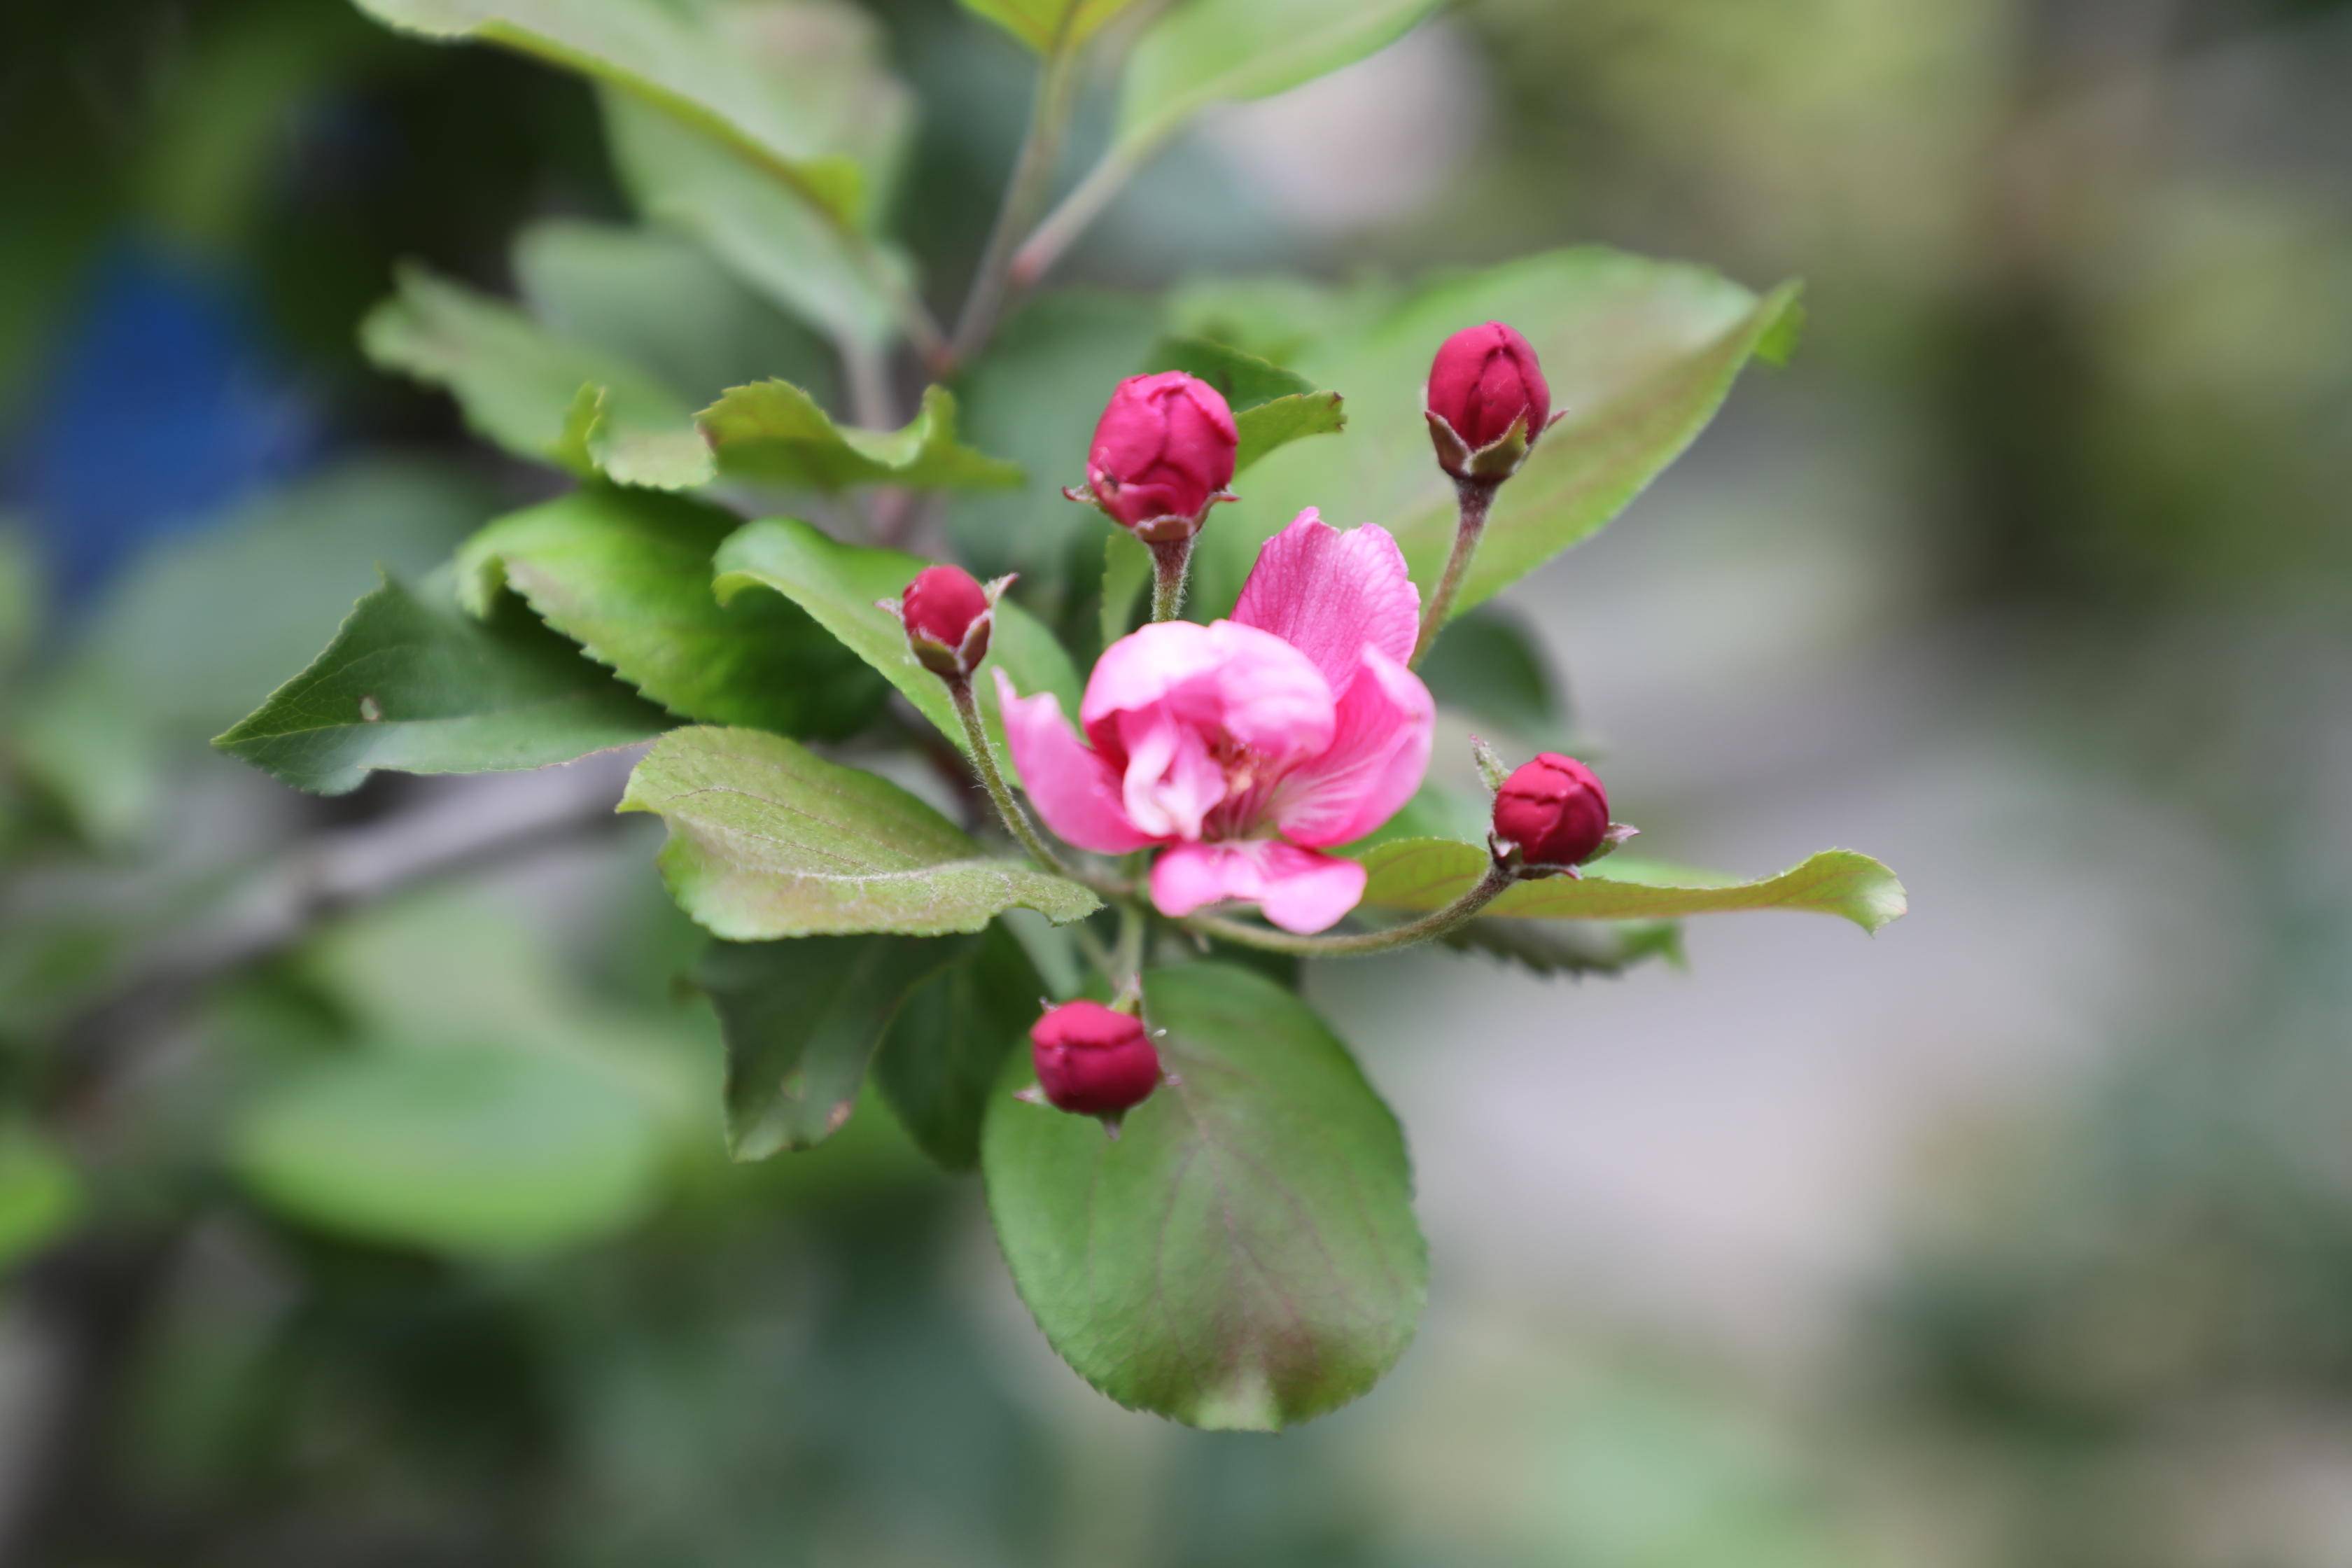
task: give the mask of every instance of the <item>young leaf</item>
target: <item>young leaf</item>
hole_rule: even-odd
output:
[[[877,1046],[909,992],[972,949],[971,940],[891,936],[835,936],[749,943],[714,942],[697,969],[696,980],[718,1011],[727,1048],[726,1107],[730,1152],[739,1162],[764,1159],[781,1151],[810,1149],[828,1138],[848,1120]]]
[[[1350,64],[1394,42],[1436,8],[1442,0],[1189,0],[1154,26],[1137,46],[1122,83],[1116,139],[1122,148],[1148,149],[1168,139],[1193,115],[1213,104],[1273,96]]]
[[[899,552],[841,543],[797,520],[762,520],[743,526],[721,546],[715,563],[715,589],[721,603],[731,603],[747,588],[768,588],[787,597],[889,681],[960,748],[968,751],[968,742],[942,681],[914,658],[899,621],[879,603],[898,596],[928,562]],[[1011,675],[1020,694],[1053,691],[1075,715],[1079,691],[1077,676],[1050,630],[1006,599],[996,607],[990,653],[972,681],[984,719],[1000,750],[1004,747],[992,671],[1001,667]]]
[[[663,489],[687,489],[709,481],[714,466],[685,402],[646,374],[607,352],[559,338],[511,306],[415,267],[402,268],[395,294],[374,309],[362,325],[362,344],[374,363],[446,390],[457,398],[469,428],[517,456],[560,464],[583,477],[604,472],[618,482]]]
[[[269,1094],[233,1130],[229,1158],[234,1170],[261,1198],[300,1219],[369,1239],[465,1253],[540,1252],[611,1234],[640,1216],[654,1199],[660,1172],[659,1127],[625,1088],[594,1068],[550,1053],[511,1048],[442,1047],[375,1049],[331,1062]]]
[[[751,31],[761,18],[746,14],[741,29],[730,29],[726,7],[678,7],[654,0],[596,0],[593,5],[554,0],[357,0],[362,8],[389,26],[442,40],[467,39],[503,46],[609,84],[735,149],[842,222],[857,223],[865,214],[865,184],[857,158],[841,146],[837,102],[803,91],[803,85],[761,68],[772,55]]]
[[[1778,876],[1747,882],[1617,854],[1586,870],[1580,878],[1558,877],[1518,883],[1488,906],[1482,919],[1671,920],[1702,913],[1770,909],[1806,910],[1838,915],[1873,932],[1906,913],[1908,901],[1903,886],[1885,865],[1859,852],[1839,849],[1822,852]],[[1381,843],[1360,856],[1370,875],[1363,901],[1367,906],[1414,911],[1440,909],[1471,887],[1486,870],[1489,852],[1482,846],[1439,839],[1415,839]]]
[[[683,499],[593,487],[491,522],[459,549],[457,561],[458,599],[477,616],[493,612],[502,586],[511,587],[549,624],[646,695],[683,717],[826,739],[854,733],[871,719],[886,689],[873,673],[794,605],[764,595],[722,606],[711,591],[712,555],[739,522],[732,513]]]
[[[949,1170],[967,1170],[978,1165],[982,1124],[1007,1053],[1022,1042],[1037,1016],[1045,984],[1019,940],[998,922],[982,933],[974,950],[915,989],[890,1025],[874,1068],[879,1088],[912,1138],[932,1159]]]
[[[1144,1006],[1171,1081],[1128,1116],[1114,1143],[1094,1121],[1011,1098],[1032,1072],[1016,1059],[988,1110],[982,1152],[990,1211],[1014,1282],[1052,1346],[1089,1383],[1118,1403],[1202,1427],[1276,1430],[1327,1412],[1364,1393],[1399,1358],[1412,1335],[1426,1292],[1427,1256],[1412,1212],[1410,1171],[1401,1130],[1342,1045],[1294,994],[1247,970],[1208,963],[1148,974]]]
[[[1317,342],[1302,352],[1297,369],[1318,384],[1348,387],[1352,427],[1376,439],[1301,443],[1275,454],[1254,469],[1242,505],[1225,509],[1195,553],[1194,601],[1203,614],[1231,605],[1262,542],[1308,504],[1337,519],[1379,522],[1395,533],[1424,593],[1436,583],[1453,539],[1456,496],[1424,439],[1421,394],[1435,348],[1456,329],[1486,320],[1506,320],[1526,334],[1539,353],[1563,420],[1542,437],[1522,471],[1503,488],[1454,612],[1461,614],[1606,524],[1698,436],[1751,357],[1782,342],[1796,294],[1790,286],[1762,298],[1699,268],[1654,262],[1599,248],[1579,248],[1539,256],[1433,286],[1365,331]]]
[[[1239,440],[1235,459],[1236,473],[1242,472],[1278,447],[1308,436],[1340,432],[1347,425],[1339,393],[1318,390],[1302,376],[1240,350],[1195,336],[1162,339],[1147,365],[1150,370],[1181,370],[1208,383],[1224,396],[1234,412]]]
[[[967,9],[995,22],[1038,53],[1066,52],[1081,46],[1106,23],[1137,0],[961,0]]]
[[[534,768],[644,740],[666,728],[666,719],[515,604],[478,624],[448,605],[445,592],[415,592],[391,578],[360,600],[327,648],[305,669],[213,743],[298,787],[331,795],[353,790],[376,768],[430,774]]]
[[[917,417],[897,432],[878,432],[839,426],[801,389],[784,381],[772,380],[730,389],[697,417],[720,468],[733,477],[831,490],[864,484],[890,484],[925,488],[1004,488],[1021,485],[1024,477],[1017,466],[994,459],[956,443],[954,396],[940,385],[927,388]]]
[[[687,914],[713,934],[733,942],[866,931],[923,936],[977,931],[1010,907],[1032,908],[1059,924],[1084,918],[1100,906],[1088,889],[1013,860],[984,858],[979,846],[921,801],[878,776],[825,762],[789,740],[759,731],[698,727],[672,731],[637,763],[619,809],[659,814],[671,830],[659,861],[671,893]]]
[[[731,149],[621,93],[606,90],[601,100],[616,174],[645,217],[694,237],[739,279],[803,321],[830,335],[874,347],[887,343],[896,327],[892,292],[912,292],[912,266],[900,251],[877,239],[854,244],[803,197]]]

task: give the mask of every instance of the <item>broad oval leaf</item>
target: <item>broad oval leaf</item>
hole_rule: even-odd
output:
[[[325,651],[213,743],[297,787],[326,795],[347,794],[376,768],[425,774],[531,769],[645,740],[667,727],[664,716],[513,603],[478,624],[449,602],[446,583],[416,592],[391,578],[359,601]]]
[[[1301,443],[1276,453],[1254,469],[1241,505],[1221,509],[1217,528],[1204,531],[1194,563],[1196,601],[1205,614],[1232,605],[1262,542],[1310,504],[1339,523],[1378,522],[1394,531],[1424,593],[1436,584],[1453,539],[1457,501],[1429,449],[1421,394],[1435,349],[1456,330],[1487,320],[1506,320],[1526,333],[1540,354],[1563,420],[1540,440],[1523,470],[1498,492],[1488,528],[1454,608],[1458,616],[1606,524],[1698,436],[1752,356],[1784,357],[1796,320],[1793,285],[1760,298],[1708,270],[1591,247],[1537,257],[1433,285],[1365,331],[1317,342],[1301,352],[1296,368],[1317,384],[1347,387],[1354,439]]]
[[[1369,56],[1393,42],[1438,8],[1443,0],[1189,0],[1154,26],[1139,43],[1124,76],[1116,138],[1122,147],[1146,150],[1172,135],[1191,116],[1216,103],[1262,98],[1286,91]]]
[[[1138,0],[961,0],[966,8],[998,24],[1032,48],[1043,54],[1067,53],[1087,42],[1104,25]]]
[[[1010,1097],[1031,1076],[1024,1061],[1007,1075],[984,1126],[982,1154],[990,1212],[1017,1288],[1052,1345],[1089,1383],[1116,1401],[1202,1427],[1276,1430],[1329,1411],[1366,1392],[1404,1352],[1426,1294],[1427,1253],[1412,1215],[1410,1169],[1400,1126],[1338,1039],[1294,994],[1250,971],[1206,963],[1148,974],[1144,999],[1172,1081],[1128,1116],[1115,1142],[1094,1122]]]
[[[715,589],[721,602],[731,603],[748,588],[765,588],[785,595],[890,682],[963,752],[969,743],[941,679],[918,662],[908,646],[902,625],[880,602],[897,598],[929,562],[901,552],[842,543],[798,520],[774,519],[747,523],[721,546],[715,563]],[[1079,681],[1066,654],[1044,625],[1006,599],[997,606],[990,652],[972,682],[982,717],[1001,752],[1004,746],[992,670],[1003,668],[1023,695],[1049,690],[1061,698],[1066,713],[1077,712]]]
[[[635,768],[619,810],[658,814],[671,830],[659,861],[671,894],[687,914],[713,934],[734,942],[867,931],[926,936],[978,931],[1008,908],[1028,907],[1059,924],[1084,918],[1100,906],[1089,889],[1014,860],[986,858],[979,846],[930,807],[882,777],[824,761],[787,739],[760,731],[695,726],[666,735]]]
[[[609,352],[562,339],[512,306],[410,265],[400,269],[396,292],[372,311],[362,325],[362,344],[373,363],[448,391],[456,398],[470,429],[519,457],[557,463],[585,478],[604,474],[622,483],[673,489],[705,484],[716,469],[686,402],[646,373]]]
[[[1047,987],[1018,938],[1000,921],[984,931],[971,949],[915,989],[891,1021],[875,1064],[874,1076],[885,1098],[916,1143],[933,1160],[949,1170],[970,1170],[979,1163],[981,1130],[1007,1054],[1024,1042]]]
[[[1018,466],[994,459],[957,443],[954,396],[941,386],[928,387],[916,417],[897,432],[871,431],[837,426],[804,391],[785,381],[771,380],[730,389],[697,418],[720,468],[733,477],[833,491],[865,484],[892,484],[920,488],[1000,489],[1020,485],[1024,477]]]
[[[867,205],[857,146],[844,147],[836,100],[761,68],[791,43],[765,46],[760,31],[794,27],[793,6],[690,7],[638,0],[357,0],[362,8],[391,27],[444,40],[466,39],[500,45],[609,84],[730,145],[842,222],[859,222]]]
[[[1835,849],[1819,853],[1775,877],[1744,881],[1616,853],[1577,878],[1557,877],[1518,883],[1488,906],[1482,919],[1671,920],[1702,913],[1780,909],[1836,914],[1874,933],[1908,910],[1903,885],[1883,863],[1856,851]],[[1441,839],[1410,839],[1380,844],[1360,856],[1370,874],[1363,901],[1370,907],[1417,911],[1441,909],[1472,887],[1486,870],[1489,852],[1482,846]]]
[[[653,700],[683,717],[829,739],[854,733],[871,719],[884,696],[884,683],[796,605],[766,595],[721,605],[710,589],[713,553],[740,523],[734,514],[679,498],[592,487],[491,522],[462,546],[457,557],[459,598],[477,616],[494,613],[501,586],[513,588],[543,620]]]
[[[728,1056],[725,1097],[730,1152],[738,1161],[762,1160],[783,1150],[806,1150],[826,1140],[848,1120],[874,1055],[910,992],[973,949],[968,940],[868,935],[814,937],[753,943],[717,942],[707,952],[694,976],[719,1016]]]
[[[536,1252],[589,1240],[621,1229],[643,1214],[657,1194],[661,1144],[658,1124],[625,1088],[594,1068],[554,1055],[511,1048],[450,1047],[373,1050],[334,1062],[285,1086],[258,1103],[233,1131],[229,1162],[247,1184],[271,1205],[312,1223],[366,1238],[465,1253]]]

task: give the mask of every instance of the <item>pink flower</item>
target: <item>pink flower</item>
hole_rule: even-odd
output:
[[[1081,704],[1082,742],[1049,694],[1019,699],[1001,669],[997,678],[1014,763],[1037,811],[1068,843],[1109,855],[1164,845],[1150,879],[1154,904],[1173,918],[1226,900],[1258,903],[1269,922],[1303,934],[1331,927],[1360,901],[1367,876],[1360,864],[1318,851],[1360,837],[1391,817],[1420,786],[1431,748],[1434,704],[1424,684],[1405,668],[1417,631],[1420,600],[1393,538],[1376,525],[1344,532],[1326,525],[1310,508],[1264,548],[1231,619],[1205,626],[1178,621],[1150,625],[1113,645],[1096,666]]]

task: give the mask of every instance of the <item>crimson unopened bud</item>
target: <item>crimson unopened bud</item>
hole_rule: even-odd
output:
[[[1442,467],[1456,479],[1497,481],[1510,477],[1551,420],[1551,397],[1535,351],[1525,337],[1506,323],[1489,322],[1455,333],[1437,351],[1425,392],[1425,411]]]
[[[1583,763],[1558,753],[1543,752],[1511,773],[1496,795],[1492,823],[1497,847],[1511,845],[1526,865],[1538,867],[1571,867],[1591,858],[1612,839],[1608,801],[1601,782]]]
[[[1152,1094],[1162,1078],[1159,1057],[1139,1018],[1087,999],[1053,1006],[1031,1029],[1034,1063],[1045,1100],[1061,1110],[1100,1118],[1112,1122]]]
[[[884,607],[895,609],[902,620],[910,648],[928,668],[950,679],[967,679],[987,654],[992,631],[993,605],[1003,583],[984,586],[961,568],[951,565],[934,565],[919,574],[899,600]]]
[[[1180,371],[1126,379],[1116,390],[1097,425],[1089,451],[1087,472],[1089,493],[1071,492],[1074,499],[1089,500],[1148,543],[1169,543],[1190,538],[1199,528],[1211,504],[1224,499],[1234,472],[1239,433],[1226,400],[1208,384]]]

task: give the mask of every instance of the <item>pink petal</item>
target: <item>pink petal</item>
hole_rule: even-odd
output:
[[[1433,736],[1434,707],[1431,694],[1420,679],[1385,653],[1367,647],[1357,673],[1340,699],[1333,743],[1319,756],[1297,767],[1279,784],[1269,805],[1274,822],[1293,842],[1312,847],[1348,843],[1372,831],[1394,815],[1419,788],[1426,771]]]
[[[1208,905],[1227,900],[1259,903],[1268,922],[1299,934],[1313,934],[1334,925],[1360,902],[1368,877],[1362,865],[1275,841],[1257,840],[1234,843],[1179,845],[1160,856],[1153,865],[1150,884],[1154,905],[1171,918],[1181,918]]]
[[[1057,699],[1049,692],[1024,699],[1018,697],[1004,670],[994,671],[1006,735],[1016,772],[1035,809],[1056,836],[1082,848],[1104,854],[1121,854],[1149,846],[1155,840],[1130,822],[1121,806],[1119,776],[1100,754],[1082,744],[1062,714]]]
[[[1160,838],[1200,839],[1207,813],[1224,799],[1227,785],[1224,771],[1197,731],[1178,721],[1163,705],[1118,716],[1128,759],[1120,786],[1126,816],[1141,830]]]
[[[1126,743],[1121,714],[1161,709],[1211,742],[1225,739],[1278,763],[1315,754],[1328,745],[1335,721],[1331,687],[1300,651],[1269,633],[1224,621],[1207,626],[1181,621],[1150,625],[1114,644],[1095,666],[1082,705],[1080,721],[1097,749],[1117,758]]]
[[[1417,636],[1421,602],[1396,542],[1384,529],[1370,524],[1343,532],[1322,522],[1318,512],[1310,507],[1264,546],[1234,613],[1233,620],[1270,632],[1302,650],[1337,692],[1354,678],[1362,647],[1369,644],[1400,663],[1409,660]]]

